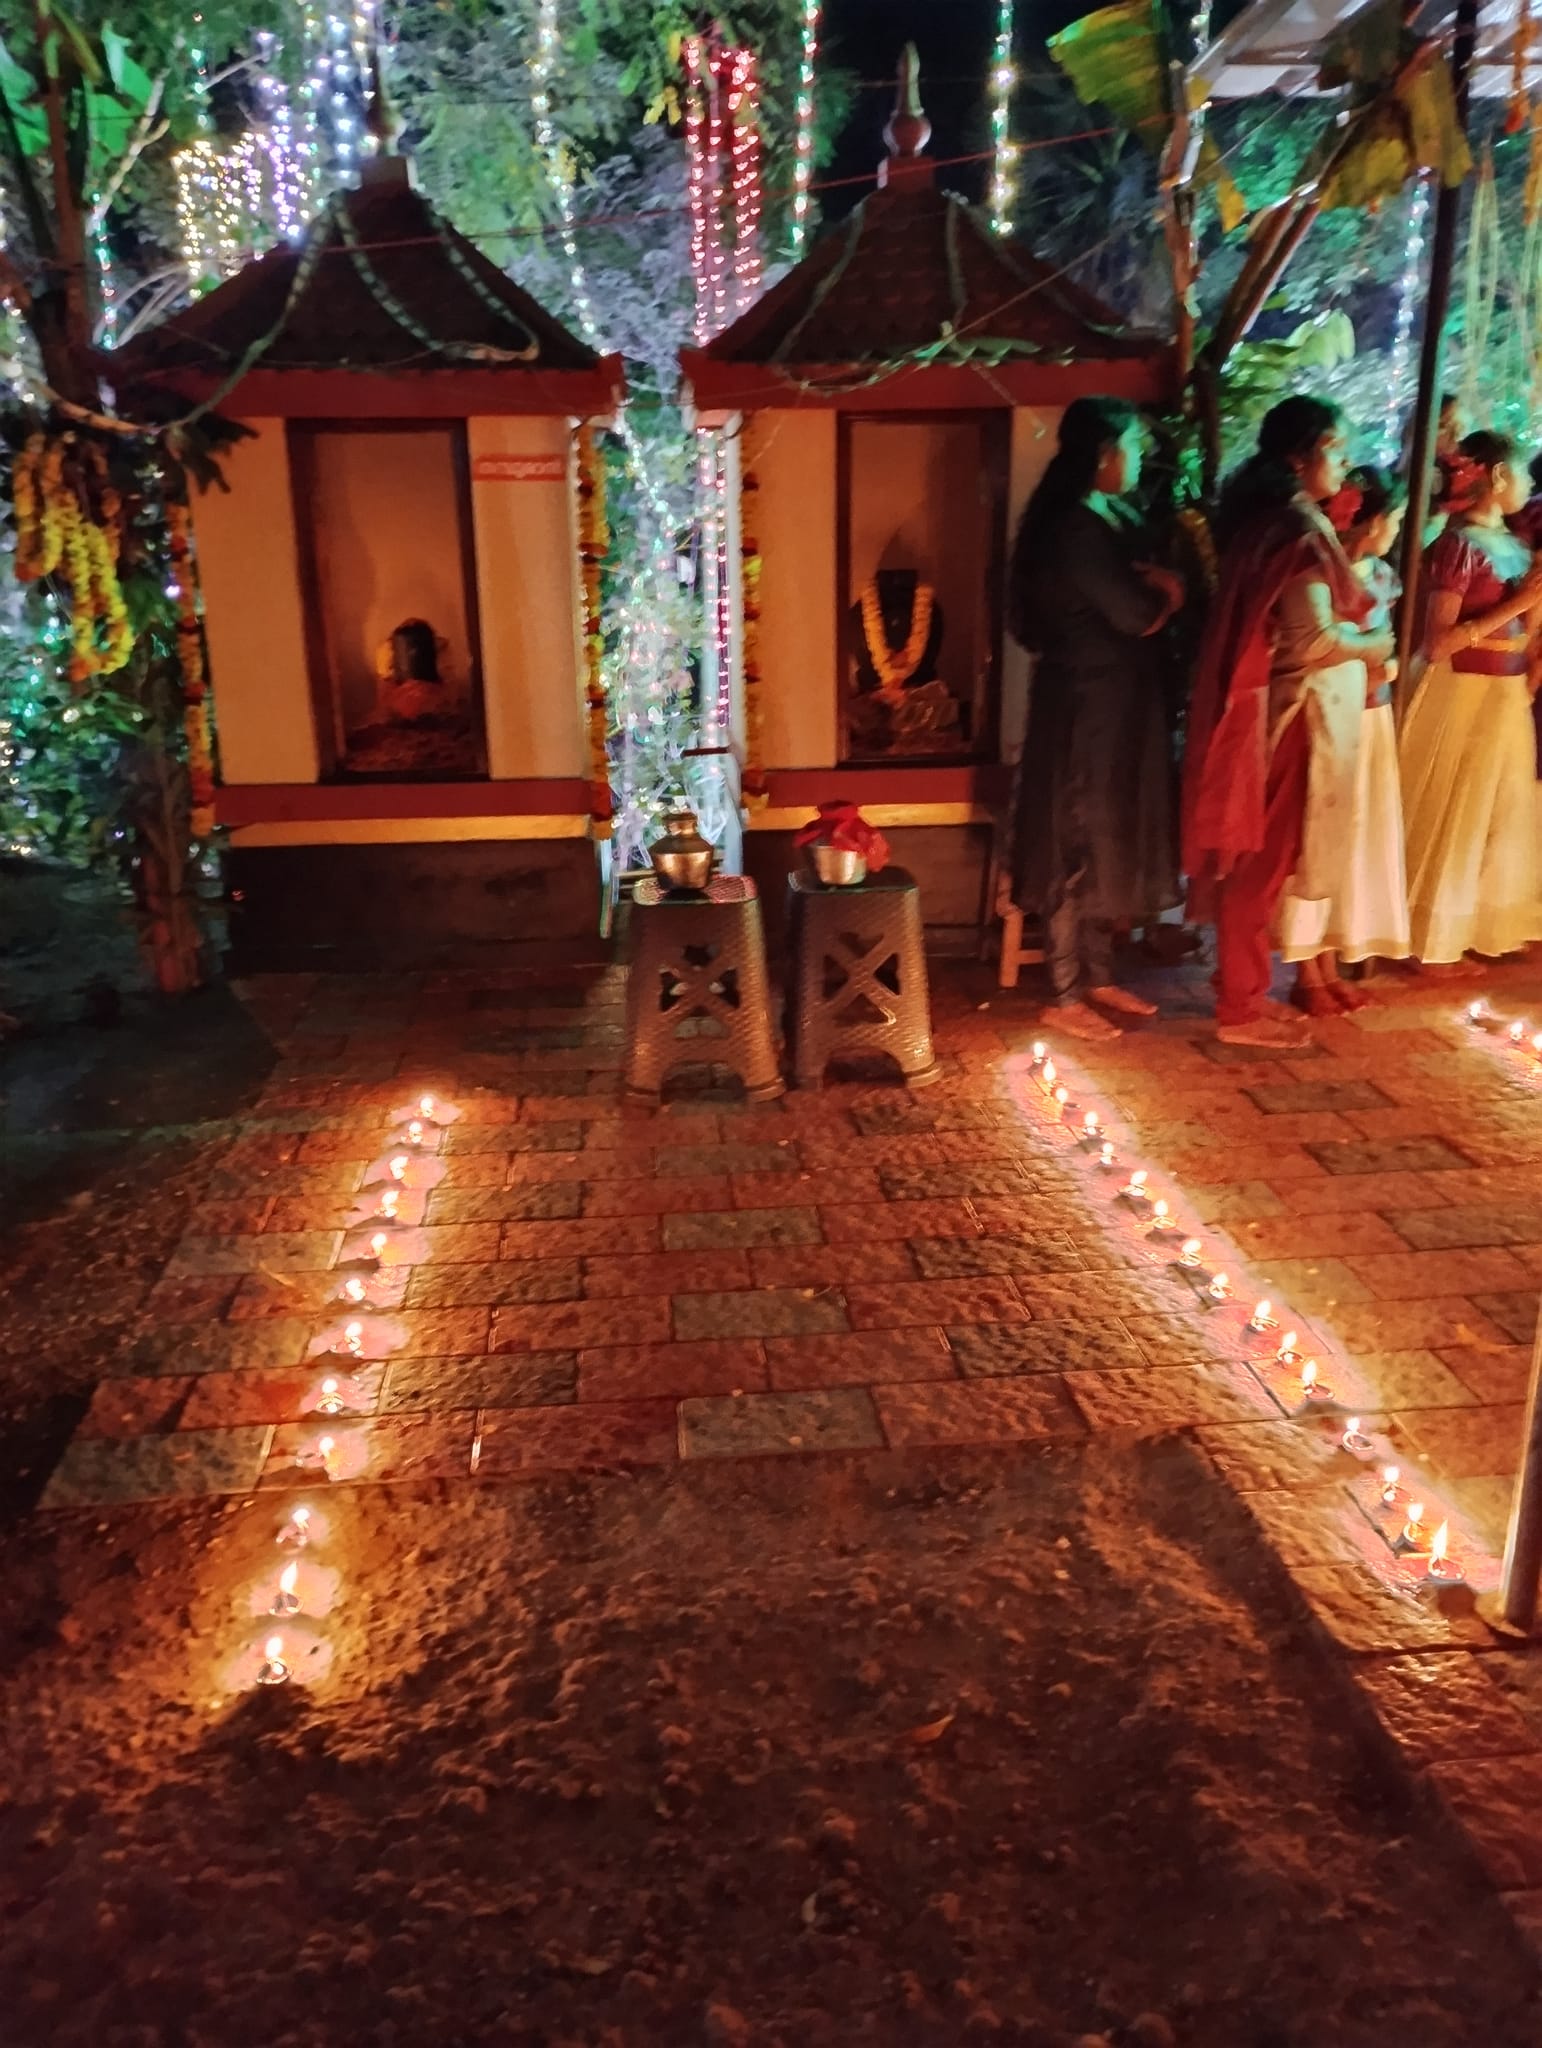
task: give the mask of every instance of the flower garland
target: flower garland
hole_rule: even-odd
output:
[[[171,575],[177,615],[176,639],[182,682],[190,796],[190,834],[196,840],[206,839],[214,828],[214,779],[204,646],[199,616],[196,565],[192,549],[188,508],[184,503],[170,502],[164,507],[170,539]]]
[[[744,720],[744,756],[741,783],[741,798],[750,811],[764,809],[770,797],[764,765],[760,651],[762,557],[757,534],[758,476],[747,463],[741,472],[740,497],[741,611],[742,620],[741,649]]]
[[[593,426],[586,423],[577,432],[579,554],[583,589],[584,682],[589,761],[591,835],[597,840],[609,840],[613,831],[613,806],[607,748],[609,713],[603,673],[604,649],[600,570],[610,551],[610,534],[606,518],[603,466],[597,452]]]
[[[51,440],[40,432],[31,434],[13,463],[12,487],[16,529],[15,574],[22,583],[62,573],[71,589],[69,682],[79,689],[94,675],[115,673],[125,667],[133,652],[134,638],[116,568],[122,544],[121,497],[108,481],[106,460],[101,448],[70,433]],[[74,458],[66,475],[66,455]]]
[[[900,648],[889,646],[876,582],[867,583],[860,598],[864,639],[868,656],[880,685],[880,696],[893,700],[913,677],[924,658],[933,623],[935,593],[931,586],[918,582],[913,593],[909,634]]]

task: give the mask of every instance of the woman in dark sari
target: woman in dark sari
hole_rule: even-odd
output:
[[[1057,451],[1023,513],[1012,560],[1010,621],[1015,637],[1036,656],[1016,824],[1014,901],[1044,923],[1047,970],[1060,1028],[1081,1039],[1111,1039],[1120,1033],[1108,1016],[1149,1017],[1156,1007],[1113,982],[1115,928],[1141,923],[1178,901],[1173,814],[1173,762],[1161,652],[1156,637],[1183,600],[1179,578],[1144,561],[1150,543],[1126,497],[1139,480],[1145,435],[1136,408],[1121,399],[1093,397],[1075,400],[1061,418]]]

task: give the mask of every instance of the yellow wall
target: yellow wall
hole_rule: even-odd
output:
[[[248,420],[256,435],[233,446],[222,459],[228,492],[212,489],[195,499],[194,517],[222,776],[227,783],[314,783],[319,773],[310,698],[287,450],[282,420]]]
[[[493,778],[564,777],[586,773],[582,710],[580,611],[575,504],[569,462],[570,434],[562,418],[474,418],[468,425],[489,763]],[[474,472],[479,454],[561,455],[565,465],[563,482],[477,481]]]
[[[762,678],[764,764],[770,767],[833,767],[837,757],[836,488],[836,414],[832,411],[762,413],[750,420],[744,461],[760,478],[756,509],[762,558],[760,655]]]

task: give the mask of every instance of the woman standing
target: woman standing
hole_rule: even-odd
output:
[[[1401,749],[1413,953],[1426,967],[1461,974],[1466,952],[1497,958],[1542,936],[1542,871],[1536,830],[1535,745],[1527,677],[1529,617],[1542,601],[1542,568],[1504,522],[1522,507],[1527,488],[1511,442],[1500,434],[1483,430],[1465,437],[1450,475],[1448,524],[1426,553],[1427,600],[1424,635],[1428,665],[1406,718]]]
[[[1220,585],[1206,628],[1190,715],[1184,789],[1184,861],[1191,880],[1191,916],[1213,916],[1217,930],[1217,1024],[1223,1042],[1286,1049],[1304,1041],[1299,1020],[1270,1013],[1271,932],[1285,889],[1306,902],[1330,901],[1340,889],[1350,858],[1350,823],[1368,664],[1391,660],[1392,633],[1366,625],[1373,606],[1320,507],[1342,487],[1346,468],[1343,415],[1327,401],[1302,395],[1277,405],[1262,421],[1257,451],[1224,493],[1219,524],[1224,546]]]
[[[1015,637],[1037,655],[1017,812],[1013,900],[1045,923],[1047,969],[1060,1028],[1081,1039],[1113,1039],[1120,1030],[1107,1016],[1150,1017],[1156,1007],[1113,982],[1114,927],[1143,921],[1178,901],[1172,823],[1172,755],[1157,635],[1183,600],[1179,578],[1142,560],[1148,545],[1136,513],[1123,501],[1139,480],[1145,437],[1136,408],[1122,400],[1092,396],[1074,401],[1061,418],[1057,451],[1025,510],[1013,553],[1010,620]]]
[[[1310,903],[1288,893],[1281,907],[1279,933],[1282,958],[1299,964],[1292,1001],[1310,1016],[1326,1016],[1363,1007],[1366,997],[1339,978],[1338,961],[1360,962],[1370,958],[1405,959],[1410,951],[1404,855],[1404,832],[1392,696],[1395,662],[1367,662],[1368,679],[1352,802],[1348,864],[1334,897]],[[1390,633],[1400,584],[1387,558],[1402,527],[1407,500],[1404,485],[1369,467],[1352,470],[1342,491],[1326,507],[1356,575],[1371,599],[1372,610],[1364,622],[1366,630]]]

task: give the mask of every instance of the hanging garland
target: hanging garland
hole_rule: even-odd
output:
[[[609,712],[604,681],[604,645],[601,597],[601,570],[611,545],[606,517],[603,467],[597,450],[593,426],[586,423],[577,432],[579,552],[583,591],[583,635],[586,723],[588,737],[591,837],[607,841],[612,835],[613,806],[607,750]]]
[[[15,572],[20,583],[60,574],[69,584],[71,596],[69,682],[79,690],[95,675],[115,674],[128,663],[135,643],[117,573],[122,537],[122,509],[119,494],[109,481],[105,456],[96,444],[69,433],[52,438],[35,431],[13,462],[12,485],[16,529]]]
[[[864,640],[868,658],[880,685],[879,696],[894,702],[921,665],[930,638],[934,614],[935,592],[928,584],[917,583],[913,594],[910,629],[905,640],[899,647],[890,646],[876,582],[869,582],[861,592],[860,605]]]
[[[769,794],[763,758],[763,734],[760,651],[762,557],[758,537],[758,478],[751,462],[751,452],[746,442],[740,483],[741,631],[742,681],[745,736],[741,791],[743,802],[752,811],[765,808]]]
[[[189,512],[186,504],[172,501],[165,508],[170,545],[171,574],[176,610],[176,641],[181,674],[190,797],[190,836],[196,840],[207,839],[214,827],[214,779],[204,646],[199,614],[196,562],[191,545]]]

